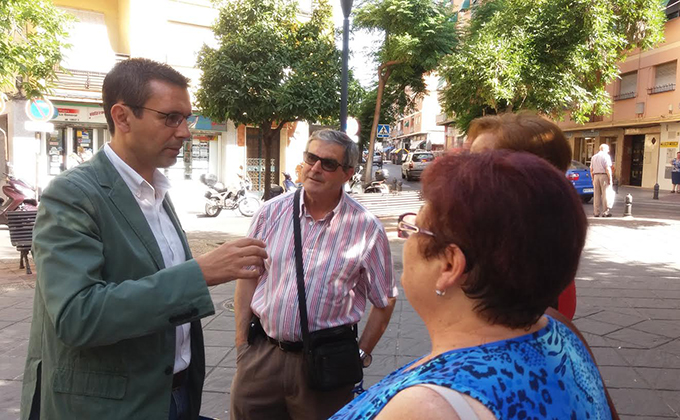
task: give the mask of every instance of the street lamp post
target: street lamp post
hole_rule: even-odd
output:
[[[352,8],[353,0],[341,0],[341,4],[344,17],[343,38],[342,67],[341,92],[340,126],[342,132],[346,132],[347,128],[347,113],[348,91],[348,66],[349,44],[349,16]]]

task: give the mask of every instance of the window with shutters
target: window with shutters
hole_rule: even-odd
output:
[[[619,86],[618,94],[614,96],[614,100],[620,100],[634,98],[636,97],[637,87],[637,76],[638,74],[636,70],[635,72],[629,72],[631,73],[622,74],[620,79]]]
[[[676,82],[676,75],[677,61],[674,61],[662,64],[655,66],[655,83],[653,87],[647,90],[649,94],[653,94],[675,90]]]
[[[680,0],[667,0],[666,5],[665,11],[667,18],[667,20],[672,20],[670,19],[678,18],[680,14]]]

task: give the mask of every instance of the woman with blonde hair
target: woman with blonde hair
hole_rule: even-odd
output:
[[[472,121],[468,130],[467,142],[471,153],[479,153],[484,151],[501,149],[531,153],[546,160],[564,174],[569,167],[572,159],[572,151],[561,129],[551,121],[536,115],[523,113],[517,114],[504,114],[481,117]],[[573,319],[576,309],[577,298],[575,284],[573,280],[551,305],[569,319]]]

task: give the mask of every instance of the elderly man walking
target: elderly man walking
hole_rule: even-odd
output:
[[[592,157],[591,161],[590,170],[593,181],[594,189],[594,217],[611,217],[610,209],[612,204],[607,201],[607,187],[612,184],[612,162],[609,153],[609,147],[606,143],[599,146],[599,152]]]
[[[321,387],[311,376],[323,374],[324,367],[310,363],[310,346],[320,334],[333,341],[332,333],[348,339],[342,343],[334,341],[326,360],[329,366],[335,366],[331,380],[357,370],[370,364],[372,351],[388,325],[396,300],[397,293],[388,239],[380,221],[343,191],[343,185],[353,174],[359,155],[358,146],[343,132],[322,129],[312,134],[304,153],[303,186],[298,192],[285,195],[266,203],[255,217],[248,236],[264,241],[270,258],[265,264],[266,269],[258,281],[238,280],[235,297],[236,317],[237,370],[231,391],[231,419],[326,419],[351,400],[353,384],[347,381],[334,387]],[[368,301],[374,304],[357,347],[355,326],[363,316]],[[301,329],[301,319],[307,319],[308,332]]]

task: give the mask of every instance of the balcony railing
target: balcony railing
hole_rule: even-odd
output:
[[[637,97],[636,96],[636,92],[626,92],[624,93],[620,93],[617,95],[615,95],[613,99],[616,101],[621,100],[629,99]]]
[[[66,69],[66,72],[60,71],[57,72],[56,87],[60,89],[86,91],[101,92],[103,83],[106,73]]]
[[[662,85],[651,87],[653,88],[648,88],[648,94],[654,94],[671,91],[674,91],[675,89],[676,84],[675,83],[672,83],[668,84]]]

